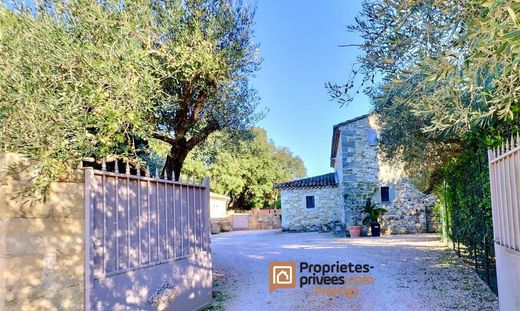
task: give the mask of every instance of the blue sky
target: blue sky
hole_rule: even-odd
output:
[[[363,95],[357,96],[351,105],[341,108],[337,102],[331,101],[324,86],[325,81],[338,82],[345,82],[351,67],[360,51],[356,48],[337,47],[341,44],[357,43],[361,41],[356,34],[347,32],[345,26],[352,23],[361,6],[359,1],[333,0],[322,1],[308,0],[258,0],[255,30],[256,41],[260,43],[260,53],[264,59],[261,69],[252,81],[253,86],[257,89],[261,98],[260,109],[269,109],[265,118],[259,122],[258,126],[263,127],[278,146],[285,146],[304,160],[309,176],[327,173],[333,171],[329,166],[332,129],[333,125],[368,112],[370,108],[369,99]]]

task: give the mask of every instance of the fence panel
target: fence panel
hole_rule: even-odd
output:
[[[488,150],[489,168],[494,234],[498,290],[500,310],[520,310],[520,195],[520,137],[517,133],[516,139],[512,138],[499,148]]]
[[[174,181],[146,176],[130,176],[128,168],[126,174],[86,168],[85,172],[86,228],[86,310],[128,309],[153,310],[159,306],[184,310],[197,309],[211,302],[211,261],[209,241],[209,179],[205,180],[204,184]]]
[[[492,206],[494,234],[494,239],[495,243],[515,251],[520,251],[520,188],[520,147],[510,148],[512,149],[498,150],[488,150]]]

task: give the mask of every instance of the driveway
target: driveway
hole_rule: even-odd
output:
[[[478,277],[471,268],[462,263],[453,252],[434,235],[430,234],[385,236],[377,238],[362,238],[356,239],[338,238],[329,233],[283,233],[278,230],[266,230],[262,231],[243,231],[217,234],[212,236],[212,247],[215,284],[214,289],[220,297],[227,297],[220,305],[224,310],[321,310],[325,311],[344,310],[498,310],[497,298]],[[329,292],[325,294],[316,292],[317,285],[278,289],[269,294],[269,279],[268,266],[270,261],[297,261],[297,270],[301,261],[314,264],[332,264],[339,263],[367,264],[373,267],[369,273],[349,274],[345,275],[373,276],[373,284],[355,285],[349,287],[358,289],[358,296],[350,297]],[[330,285],[325,288],[341,288],[346,286]],[[297,280],[304,274],[298,274]]]

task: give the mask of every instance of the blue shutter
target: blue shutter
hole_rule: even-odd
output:
[[[377,145],[377,133],[375,129],[371,128],[369,128],[368,131],[368,135],[367,140],[369,145],[372,146]]]
[[[389,202],[393,203],[392,202],[394,201],[395,197],[395,188],[392,186],[390,186],[389,189]]]

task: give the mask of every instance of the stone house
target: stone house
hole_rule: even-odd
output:
[[[281,191],[282,215],[282,229],[288,231],[321,231],[342,230],[347,226],[361,223],[363,216],[361,211],[368,198],[388,211],[382,218],[381,225],[383,234],[393,234],[427,232],[434,232],[437,228],[433,213],[434,197],[423,193],[413,186],[405,174],[402,163],[395,161],[385,161],[377,147],[379,129],[376,115],[368,114],[337,124],[333,128],[330,165],[336,172],[283,183],[276,185]]]
[[[338,176],[335,172],[327,174],[283,183],[277,185],[281,190],[282,214],[282,229],[289,231],[330,231],[335,229],[335,227],[344,223],[344,213],[341,207],[341,198],[338,180]]]

